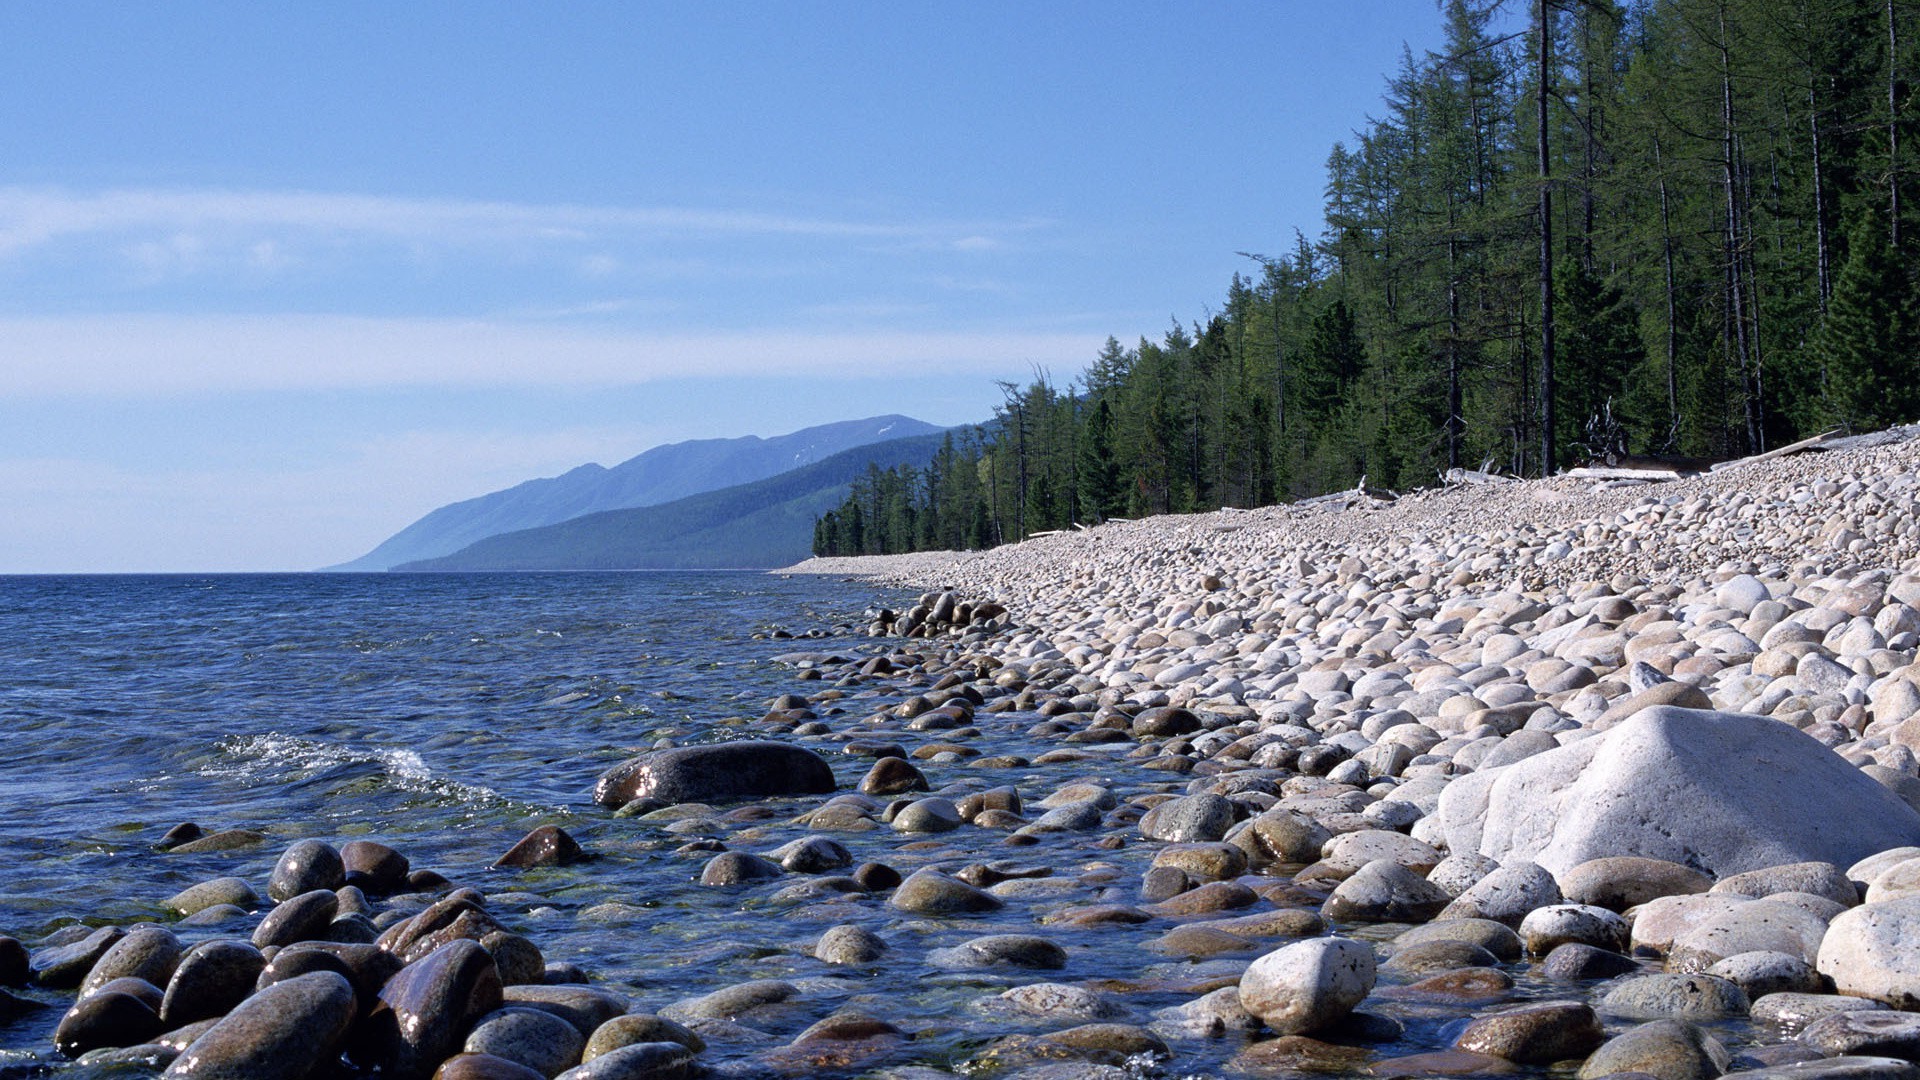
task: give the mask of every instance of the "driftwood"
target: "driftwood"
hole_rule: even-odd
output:
[[[1633,480],[1653,482],[1679,480],[1682,474],[1672,469],[1646,469],[1594,466],[1569,469],[1562,475],[1574,479],[1597,480]]]
[[[1500,485],[1520,482],[1519,478],[1478,470],[1470,470],[1462,468],[1450,468],[1440,475],[1443,484],[1450,486],[1467,485],[1477,486],[1484,485]]]
[[[1711,471],[1719,471],[1737,466],[1779,458],[1811,450],[1819,449],[1840,435],[1840,430],[1836,429],[1806,439],[1759,454],[1716,464],[1711,467]]]

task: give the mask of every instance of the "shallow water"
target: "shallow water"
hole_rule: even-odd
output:
[[[757,574],[553,574],[0,578],[0,719],[9,735],[0,793],[0,931],[32,943],[70,923],[173,922],[159,903],[194,882],[237,873],[262,891],[276,857],[294,839],[379,838],[425,867],[489,893],[491,911],[555,960],[572,961],[646,1011],[748,979],[789,979],[802,991],[793,1003],[741,1019],[775,1041],[716,1042],[702,1061],[736,1067],[838,1008],[856,1007],[907,1029],[912,1041],[881,1063],[961,1066],[999,1034],[1055,1031],[1076,1022],[1016,1015],[994,1000],[1008,986],[1040,981],[1085,982],[1112,992],[1135,1024],[1227,981],[1274,941],[1199,961],[1155,954],[1150,943],[1184,919],[1086,929],[1040,924],[1043,914],[1068,904],[1139,903],[1138,883],[1154,852],[1117,819],[1090,833],[1048,835],[1031,847],[1006,847],[1006,833],[971,827],[936,836],[830,832],[856,856],[902,870],[1005,859],[1048,873],[993,915],[936,919],[900,915],[878,897],[854,895],[783,906],[772,897],[804,876],[724,890],[695,884],[707,854],[675,851],[691,839],[718,838],[732,849],[764,853],[808,831],[791,821],[819,797],[720,808],[692,823],[615,819],[588,798],[593,780],[609,766],[665,737],[685,742],[749,733],[773,695],[824,687],[771,658],[790,652],[888,650],[857,633],[866,605],[904,599],[868,585]],[[1126,744],[1082,746],[1084,761],[1011,767],[920,761],[937,790],[1015,784],[1029,805],[1073,779],[1098,780],[1124,799],[1185,789],[1188,777],[1139,767]],[[953,737],[868,719],[912,690],[868,681],[823,714],[838,736],[805,740],[831,760],[843,791],[853,789],[870,760],[838,753],[839,739],[865,734],[913,747]],[[1067,949],[1065,970],[945,973],[928,965],[925,953],[984,933],[1042,933]],[[64,1064],[50,1046],[51,1031],[72,995],[27,990],[51,1008],[0,1023],[0,1077],[144,1075]],[[558,823],[600,858],[574,867],[507,873],[486,868],[531,827]],[[1402,1021],[1405,1036],[1372,1048],[1381,1057],[1444,1047],[1468,1010],[1375,1002],[1366,1007]],[[855,970],[820,963],[808,951],[819,932],[836,923],[860,923],[894,944],[881,963]],[[986,754],[1038,756],[1063,744],[1028,733],[1037,715],[981,713],[966,741]],[[268,843],[244,851],[183,855],[152,850],[164,831],[180,822],[269,832]],[[1244,1039],[1179,1039],[1163,1075],[1218,1073]],[[1511,965],[1519,984],[1509,999],[1583,997],[1597,989],[1549,985]],[[186,940],[247,936],[254,920],[182,932]],[[773,629],[836,632],[825,640],[754,639]],[[1378,940],[1388,927],[1345,929]]]

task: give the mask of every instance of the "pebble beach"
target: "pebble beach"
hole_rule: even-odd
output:
[[[161,846],[216,863],[225,845],[268,852],[156,901],[167,917],[0,940],[0,1009],[41,1011],[53,1045],[85,1075],[668,1078],[698,1077],[1070,1078],[1522,1075],[1920,1078],[1920,522],[1920,442],[1896,433],[1669,481],[1489,478],[1396,496],[1364,490],[1307,505],[1105,524],[988,551],[814,561],[781,572],[851,577],[890,601],[796,640],[777,657],[791,688],[709,732],[651,739],[579,775],[580,805],[477,867],[416,868],[394,846],[340,836],[178,834]],[[560,949],[572,926],[637,927],[664,903],[676,912],[651,974]],[[625,864],[648,868],[647,887],[599,888]]]

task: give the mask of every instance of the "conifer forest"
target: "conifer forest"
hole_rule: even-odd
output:
[[[1323,231],[1246,257],[1215,310],[1128,345],[1112,338],[1070,383],[1040,371],[1025,385],[1006,383],[992,422],[951,435],[927,467],[872,468],[815,528],[819,555],[984,547],[1103,519],[1269,505],[1356,486],[1406,491],[1457,467],[1535,476],[1624,455],[1724,460],[1832,430],[1865,431],[1920,417],[1920,131],[1914,98],[1920,75],[1920,0],[1532,0],[1531,5],[1443,0],[1447,37],[1441,52],[1405,56],[1378,114],[1327,156]]]

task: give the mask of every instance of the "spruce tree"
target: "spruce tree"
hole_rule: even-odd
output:
[[[1857,431],[1877,428],[1911,419],[1915,415],[1916,378],[1920,378],[1920,327],[1916,327],[1913,287],[1889,246],[1885,219],[1873,209],[1858,213],[1848,232],[1848,253],[1837,277],[1828,310],[1813,347],[1823,375],[1822,416],[1827,424]]]

